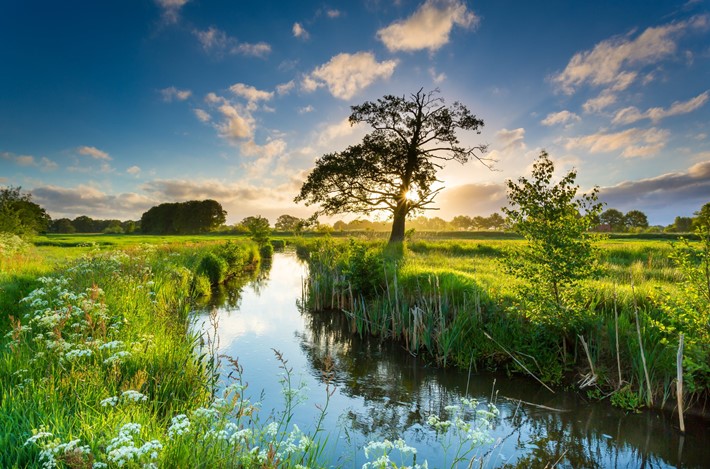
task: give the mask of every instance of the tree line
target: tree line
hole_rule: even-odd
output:
[[[211,200],[164,203],[153,207],[141,215],[140,220],[96,219],[83,215],[73,219],[63,218],[52,220],[45,210],[31,200],[31,195],[22,191],[20,187],[0,188],[0,231],[23,236],[41,233],[96,233],[119,234],[143,233],[148,234],[194,234],[211,232],[252,233],[256,230],[272,229],[270,221],[260,215],[245,217],[242,221],[230,226],[225,225],[227,213],[217,201]],[[703,224],[710,225],[710,201],[690,217],[677,216],[672,224],[665,226],[650,226],[646,214],[639,210],[631,210],[625,213],[610,207],[592,218],[592,231],[643,233],[666,232],[685,233],[693,231]],[[312,217],[301,218],[288,214],[279,215],[273,226],[274,231],[298,234],[311,231],[327,232],[386,231],[391,228],[391,221],[377,221],[361,218],[349,221],[337,220],[332,224],[320,223],[316,212]],[[418,216],[407,221],[409,228],[418,231],[483,231],[487,230],[506,231],[511,230],[511,219],[498,213],[487,216],[458,215],[447,221],[439,217]]]

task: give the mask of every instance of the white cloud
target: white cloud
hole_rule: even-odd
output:
[[[397,60],[389,60],[378,63],[371,52],[359,52],[355,54],[341,53],[331,58],[329,62],[317,68],[309,75],[303,78],[302,87],[303,91],[312,91],[323,84],[327,86],[330,92],[334,97],[346,100],[351,98],[360,91],[368,86],[378,79],[387,79],[392,75],[397,65]]]
[[[708,15],[694,17],[686,21],[676,22],[657,27],[648,28],[633,39],[632,34],[605,40],[595,45],[593,49],[576,53],[563,71],[552,77],[552,81],[558,85],[564,93],[571,94],[577,88],[587,83],[593,86],[604,86],[611,87],[616,91],[625,89],[636,79],[637,73],[634,69],[659,62],[674,55],[677,51],[679,38],[685,31],[706,29],[708,25]]]
[[[215,104],[226,103],[226,99],[217,95],[213,92],[209,92],[205,97],[205,102],[215,105]]]
[[[339,10],[335,9],[328,9],[326,13],[329,18],[336,18],[340,17],[342,13]]]
[[[34,156],[28,155],[19,155],[9,152],[0,152],[0,158],[10,161],[20,166],[28,166],[39,167],[43,171],[52,171],[57,169],[58,165],[53,161],[43,156],[38,162]]]
[[[288,82],[276,86],[276,91],[279,95],[283,95],[287,94],[292,90],[293,90],[295,86],[295,82],[296,81],[292,80]]]
[[[82,155],[86,155],[98,160],[110,161],[112,159],[109,154],[95,147],[91,146],[82,146],[77,148],[77,152]]]
[[[219,106],[218,110],[225,118],[223,122],[216,126],[222,137],[232,140],[241,140],[253,138],[253,119],[248,112],[230,104],[225,103]]]
[[[36,164],[34,157],[29,155],[20,155],[15,158],[16,163],[20,166],[35,166]]]
[[[620,132],[612,133],[598,133],[580,137],[568,138],[564,145],[567,150],[578,149],[583,149],[593,153],[606,153],[618,151],[623,149],[621,156],[625,158],[640,157],[645,157],[657,154],[666,144],[670,134],[667,130],[654,128],[646,129],[632,128]]]
[[[45,157],[42,157],[40,161],[40,166],[43,171],[53,171],[57,169],[58,169],[58,167],[57,163]]]
[[[126,170],[127,173],[132,175],[137,176],[141,173],[141,168],[135,165],[130,167]]]
[[[156,204],[156,200],[137,193],[124,193],[116,195],[108,194],[91,185],[81,185],[71,188],[67,188],[51,185],[46,185],[32,189],[33,200],[45,208],[53,218],[67,217],[72,218],[81,215],[86,215],[96,218],[105,219],[109,218],[130,219],[139,219],[142,213]]]
[[[439,84],[443,83],[446,79],[447,77],[445,73],[444,72],[438,73],[437,72],[434,67],[429,67],[428,71],[432,80],[435,84]]]
[[[231,37],[221,30],[215,27],[210,27],[205,30],[193,29],[193,34],[195,35],[205,51],[206,52],[215,54],[219,56],[226,53],[246,56],[263,57],[267,55],[271,52],[271,46],[267,43],[263,42],[253,43],[241,43],[235,38]]]
[[[165,102],[171,102],[174,100],[183,101],[189,98],[193,93],[189,90],[180,90],[173,86],[159,90]]]
[[[256,43],[239,43],[230,50],[231,53],[240,55],[258,57],[264,57],[271,52],[271,47],[268,43],[262,42]]]
[[[200,121],[205,123],[210,122],[211,118],[210,114],[203,110],[198,108],[194,108],[193,111],[195,115]]]
[[[300,114],[304,114],[309,113],[314,111],[315,109],[312,105],[308,105],[304,107],[298,109],[298,113]]]
[[[495,149],[503,153],[520,152],[525,151],[527,147],[524,141],[525,133],[525,128],[520,128],[509,130],[504,128],[496,133],[497,141]]]
[[[228,88],[236,95],[242,97],[246,99],[250,102],[256,102],[262,100],[269,101],[273,96],[274,92],[268,92],[256,89],[255,87],[241,83],[237,83]]]
[[[540,122],[546,126],[551,126],[560,124],[564,124],[578,122],[582,119],[576,114],[567,110],[563,110],[556,113],[551,113],[546,116],[547,117]]]
[[[650,119],[653,123],[657,123],[663,118],[675,116],[692,112],[703,106],[710,98],[710,92],[706,91],[687,101],[682,102],[676,101],[667,109],[660,107],[650,108],[645,112],[641,112],[638,108],[631,106],[618,111],[612,121],[613,124],[630,124],[643,119]]]
[[[310,37],[308,31],[299,23],[297,22],[293,24],[292,30],[293,36],[297,38],[302,38],[300,39],[306,40]]]
[[[179,14],[180,10],[189,0],[156,0],[156,2],[163,10],[163,19],[168,23],[173,23],[177,22],[179,18]]]
[[[326,126],[318,131],[319,136],[318,141],[319,146],[324,147],[330,146],[334,141],[351,135],[355,132],[356,126],[351,125],[348,118],[345,118],[333,124],[326,125]]]
[[[252,140],[243,143],[240,147],[243,153],[248,156],[253,156],[271,158],[278,155],[283,154],[286,148],[286,142],[281,139],[273,139],[262,145],[258,145]]]
[[[426,49],[433,53],[449,42],[449,37],[452,29],[455,25],[466,28],[476,25],[478,20],[474,13],[468,10],[466,4],[458,0],[428,0],[406,20],[397,21],[378,31],[377,36],[385,45],[390,52],[403,51],[414,51]]]
[[[595,113],[600,112],[604,109],[608,107],[616,102],[617,98],[616,94],[610,91],[606,90],[598,96],[594,98],[589,99],[583,104],[583,108],[585,112],[590,113]]]

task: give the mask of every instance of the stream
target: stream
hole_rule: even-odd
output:
[[[213,295],[208,304],[195,311],[195,327],[216,336],[219,353],[238,359],[250,399],[262,402],[262,415],[284,409],[281,363],[273,351],[278,350],[292,370],[292,387],[300,390],[302,401],[295,409],[292,422],[305,432],[312,432],[327,401],[327,409],[322,425],[328,438],[323,460],[332,467],[359,468],[367,461],[363,448],[370,441],[404,439],[408,445],[417,448],[416,462],[420,464],[426,459],[430,468],[449,467],[459,444],[435,432],[428,420],[432,415],[445,420],[450,414],[452,405],[461,405],[462,398],[475,398],[483,409],[492,399],[500,412],[489,431],[492,442],[480,446],[472,455],[479,459],[473,466],[520,468],[536,467],[605,468],[609,467],[648,468],[687,467],[710,467],[710,421],[686,416],[686,434],[682,437],[677,428],[677,417],[658,411],[630,414],[610,406],[609,402],[586,401],[581,393],[558,390],[552,393],[531,379],[437,368],[424,358],[412,356],[400,346],[350,334],[347,323],[342,314],[305,312],[301,310],[302,282],[307,276],[307,265],[297,259],[294,252],[275,253],[271,263],[266,263],[255,279],[234,282]],[[323,372],[329,361],[332,357],[333,374],[327,390]],[[223,360],[220,387],[229,385],[227,364]]]

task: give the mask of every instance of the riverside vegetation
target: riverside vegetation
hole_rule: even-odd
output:
[[[198,297],[210,294],[210,287],[231,277],[255,272],[260,261],[258,244],[247,240],[231,241],[206,237],[161,239],[157,237],[103,237],[104,247],[85,243],[90,237],[47,238],[33,247],[15,236],[0,236],[0,323],[3,333],[0,346],[0,417],[3,429],[0,435],[0,467],[8,467],[272,467],[326,467],[323,452],[328,439],[319,419],[305,433],[292,422],[294,409],[302,400],[285,357],[275,351],[282,378],[284,409],[260,418],[260,403],[248,400],[238,360],[219,356],[209,336],[198,335],[190,327],[190,312]],[[476,448],[488,440],[487,432],[498,411],[468,400],[462,409],[451,407],[445,417],[431,416],[428,426],[441,437],[442,446],[454,449],[452,465],[474,456]],[[426,461],[417,463],[415,449],[399,441],[371,441],[364,449],[370,468],[426,467]],[[230,382],[219,396],[215,395],[220,360],[231,365]],[[325,415],[332,390],[329,384],[321,410]],[[328,384],[333,370],[324,369],[323,378]]]
[[[308,260],[310,271],[307,300],[310,308],[340,310],[350,319],[352,333],[399,341],[411,353],[427,357],[438,365],[475,369],[502,370],[530,375],[547,384],[580,387],[592,398],[609,399],[613,404],[636,412],[641,406],[670,404],[675,391],[676,357],[680,332],[686,336],[683,364],[686,403],[705,413],[710,390],[710,237],[707,231],[699,232],[700,241],[609,239],[597,242],[598,278],[582,280],[576,289],[567,296],[563,310],[555,310],[554,317],[546,316],[524,280],[516,277],[506,267],[508,257],[516,255],[524,240],[412,240],[397,247],[375,241],[322,239],[299,241],[299,253]]]

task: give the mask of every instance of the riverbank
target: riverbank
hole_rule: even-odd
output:
[[[352,332],[400,342],[411,354],[419,355],[438,365],[472,369],[487,369],[522,374],[551,386],[581,388],[590,399],[607,399],[614,405],[633,412],[645,407],[672,406],[675,401],[676,357],[680,332],[684,334],[685,346],[683,360],[684,404],[707,417],[710,386],[710,351],[707,322],[707,301],[697,295],[677,257],[684,245],[655,240],[610,239],[600,243],[600,277],[582,282],[568,297],[566,310],[550,312],[524,295],[524,282],[506,272],[505,260],[523,240],[415,241],[393,256],[382,242],[331,240],[301,240],[299,250],[310,262],[309,304],[312,309],[340,309],[350,319]]]
[[[108,251],[65,248],[33,248],[29,246],[3,253],[0,279],[3,313],[0,318],[3,334],[0,346],[0,374],[4,379],[0,394],[0,419],[4,425],[0,438],[0,467],[155,467],[159,466],[192,467],[197,460],[211,467],[225,467],[227,459],[249,465],[290,456],[279,450],[270,455],[267,447],[253,451],[261,442],[281,442],[289,436],[282,430],[256,426],[249,422],[258,409],[241,397],[241,382],[223,392],[223,396],[214,396],[215,365],[208,338],[190,331],[190,315],[196,297],[204,292],[207,273],[200,270],[205,258],[221,260],[229,271],[254,272],[259,262],[255,247],[249,243],[199,245],[143,245]],[[307,461],[314,448],[303,447],[294,458]]]

